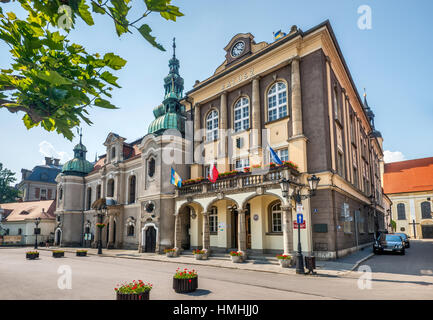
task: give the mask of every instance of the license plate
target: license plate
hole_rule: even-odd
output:
[[[385,248],[384,251],[393,251],[393,249],[387,248]]]

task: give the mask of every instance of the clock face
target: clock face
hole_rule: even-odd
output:
[[[232,46],[231,53],[232,57],[236,57],[238,56],[244,51],[245,47],[245,43],[242,41],[240,41],[236,43]]]

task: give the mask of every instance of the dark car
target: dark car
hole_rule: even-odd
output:
[[[396,234],[381,234],[374,243],[373,248],[374,253],[379,254],[379,253],[388,252],[397,252],[404,256],[405,252],[405,245],[403,240],[402,237]]]
[[[403,233],[395,233],[395,234],[400,236],[403,240],[405,245],[405,248],[410,248],[409,236],[407,234]]]

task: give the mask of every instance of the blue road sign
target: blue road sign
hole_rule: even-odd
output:
[[[303,214],[297,214],[297,222],[298,224],[302,224],[303,222]]]

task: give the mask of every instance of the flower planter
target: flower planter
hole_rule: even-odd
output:
[[[179,279],[173,278],[173,289],[174,289],[176,293],[183,293],[192,292],[196,290],[198,286],[198,275],[197,277],[190,279]]]
[[[140,293],[136,293],[126,294],[117,292],[116,295],[116,300],[149,300],[150,292],[151,291],[148,291]]]
[[[82,257],[87,256],[87,252],[80,251],[82,252],[78,251],[76,252],[76,256]]]
[[[280,264],[282,268],[288,268],[292,266],[293,264],[293,259],[278,259]]]
[[[176,252],[174,251],[168,251],[170,252],[166,252],[166,257],[175,257]]]
[[[194,254],[196,260],[207,260],[208,257],[207,254]]]
[[[232,262],[235,263],[242,263],[243,261],[243,256],[238,256],[232,255],[231,258]]]
[[[39,253],[29,254],[31,253],[26,253],[26,259],[33,260],[39,258]]]
[[[64,257],[64,252],[53,252],[52,256],[55,258],[59,258]]]

